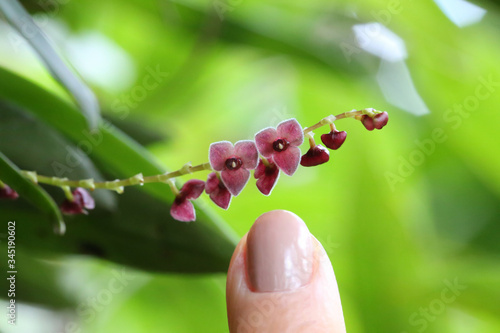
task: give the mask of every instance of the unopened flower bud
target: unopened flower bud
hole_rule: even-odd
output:
[[[319,165],[325,163],[329,160],[329,154],[328,150],[324,147],[320,145],[316,145],[316,146],[309,149],[306,154],[303,155],[301,159],[300,163],[302,166],[309,167]]]
[[[341,147],[341,145],[345,142],[347,133],[344,131],[332,131],[329,133],[321,135],[321,140],[325,146],[333,150],[336,150]]]
[[[3,187],[0,187],[0,199],[7,199],[14,200],[18,198],[19,196],[17,192],[8,186],[9,185],[4,184]]]
[[[367,130],[371,131],[375,129],[374,120],[368,115],[363,115],[361,121]]]
[[[375,128],[380,130],[381,129],[388,123],[388,113],[384,111],[384,112],[376,114],[373,119],[374,126]]]

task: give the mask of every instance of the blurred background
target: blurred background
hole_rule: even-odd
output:
[[[96,95],[102,114],[100,131],[90,133],[82,108],[53,76],[39,54],[2,15],[0,21],[0,151],[19,168],[50,176],[104,179],[126,178],[140,172],[146,175],[177,169],[188,162],[206,163],[209,143],[221,140],[251,139],[258,130],[294,116],[306,128],[328,115],[369,107],[390,112],[390,122],[383,130],[370,132],[354,119],[339,120],[336,127],[349,133],[342,148],[331,153],[330,162],[314,168],[300,168],[293,177],[281,176],[271,196],[262,196],[252,181],[226,212],[213,204],[204,194],[197,202],[198,222],[186,224],[172,220],[168,214],[173,195],[161,184],[128,189],[122,195],[101,190],[93,192],[97,208],[87,216],[65,217],[68,232],[62,237],[52,233],[50,207],[34,204],[22,197],[15,201],[0,201],[0,250],[6,254],[7,222],[16,220],[16,286],[17,326],[8,325],[6,314],[0,321],[0,332],[58,333],[67,332],[227,332],[225,301],[225,273],[235,244],[260,214],[273,209],[288,209],[299,215],[325,247],[336,273],[348,332],[438,333],[500,332],[500,117],[500,63],[500,9],[498,1],[437,0],[433,1],[297,1],[191,0],[159,1],[36,0],[21,1],[69,67],[73,68]],[[64,198],[61,190],[44,187],[57,204]],[[3,279],[0,304],[5,310],[9,285]],[[7,255],[1,255],[0,269],[7,272]]]

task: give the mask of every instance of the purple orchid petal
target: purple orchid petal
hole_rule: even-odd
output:
[[[94,200],[87,190],[79,187],[72,191],[73,201],[71,201],[68,199],[64,200],[59,207],[61,211],[65,214],[69,215],[80,214],[88,214],[87,209],[95,209],[95,204]]]
[[[91,195],[88,192],[88,191],[83,188],[79,188],[81,187],[75,189],[72,193],[74,197],[74,201],[80,205],[84,208],[89,209],[94,209],[95,207],[95,202]]]
[[[261,160],[254,173],[254,177],[257,178],[256,184],[260,192],[267,196],[270,195],[279,177],[279,169],[274,163],[270,163],[267,167]]]
[[[207,180],[205,184],[205,190],[207,194],[209,194],[215,191],[219,186],[220,181],[215,172],[213,172],[208,175]]]
[[[240,168],[233,170],[223,170],[221,173],[221,178],[224,184],[229,191],[232,195],[237,196],[242,190],[244,188],[250,177],[250,171],[244,168]]]
[[[273,142],[277,139],[278,135],[276,129],[270,127],[265,129],[264,129],[259,132],[255,135],[255,141],[257,148],[261,155],[267,158],[271,156],[275,152],[273,148]]]
[[[187,199],[195,199],[199,197],[203,192],[205,188],[205,182],[201,180],[195,179],[191,179],[186,182],[182,187],[180,191],[183,196]]]
[[[299,164],[301,157],[301,153],[299,147],[290,146],[285,150],[281,152],[274,154],[273,158],[276,165],[286,174],[290,176],[294,174]]]
[[[217,189],[214,193],[209,194],[210,199],[218,206],[226,210],[229,208],[232,197],[231,193],[229,192],[227,188],[223,187],[225,188],[221,188]]]
[[[234,154],[239,157],[242,161],[242,167],[246,169],[255,169],[257,165],[258,161],[258,153],[256,145],[253,141],[246,140],[236,142],[234,150]]]
[[[67,199],[61,203],[59,207],[62,213],[68,215],[83,214],[87,214],[87,211],[83,209],[83,207],[81,204],[74,201],[70,201]]]
[[[255,170],[254,173],[254,178],[257,179],[258,179],[264,175],[266,169],[266,165],[264,164],[262,160],[259,160],[258,165]]]
[[[228,141],[219,141],[221,142],[211,143],[209,150],[209,161],[212,168],[217,171],[222,171],[225,167],[225,163],[228,157],[234,154],[234,147],[232,143]]]
[[[0,198],[5,199],[9,199],[14,200],[18,198],[19,196],[17,192],[8,186],[5,183],[3,188],[0,188]]]
[[[173,218],[177,220],[182,222],[186,222],[195,221],[196,217],[195,209],[193,205],[190,201],[185,198],[181,197],[177,197],[171,207],[170,213]]]
[[[310,167],[319,165],[328,162],[329,158],[329,151],[324,147],[320,145],[316,145],[315,147],[309,149],[306,154],[304,154],[301,158],[300,164],[305,167]]]
[[[231,193],[228,190],[224,185],[213,171],[208,177],[206,182],[205,189],[210,198],[215,204],[224,209],[227,210],[230,204],[232,197]]]
[[[290,145],[297,146],[302,145],[304,137],[303,130],[297,120],[292,118],[293,119],[286,120],[278,124],[277,131],[278,137],[286,138]]]

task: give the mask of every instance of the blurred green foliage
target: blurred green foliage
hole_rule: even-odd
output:
[[[348,131],[347,141],[339,151],[332,152],[330,162],[315,168],[300,168],[292,178],[282,175],[270,198],[259,194],[252,181],[224,212],[203,197],[198,200],[200,222],[185,225],[169,219],[168,212],[172,197],[165,185],[126,190],[122,196],[95,191],[98,209],[87,217],[66,218],[68,235],[56,237],[35,208],[24,201],[0,203],[1,221],[18,220],[19,297],[34,307],[26,307],[20,326],[30,316],[37,325],[17,328],[25,332],[205,332],[227,332],[224,299],[224,274],[188,275],[180,273],[225,272],[236,238],[233,231],[242,236],[260,214],[273,209],[288,209],[301,216],[329,254],[338,280],[348,332],[454,332],[500,332],[500,154],[500,114],[496,110],[500,102],[499,32],[500,12],[496,2],[475,3],[488,11],[481,21],[459,29],[433,2],[399,1],[292,1],[105,1],[54,1],[47,12],[36,1],[23,1],[69,61],[75,58],[75,42],[93,68],[101,72],[101,82],[89,74],[90,69],[73,64],[98,96],[105,118],[115,125],[102,133],[108,136],[87,156],[78,144],[84,137],[85,121],[67,95],[15,33],[0,21],[0,150],[19,167],[51,175],[51,161],[64,161],[70,148],[82,161],[69,177],[107,179],[179,168],[189,160],[194,164],[206,162],[208,146],[213,141],[251,139],[256,131],[292,116],[308,127],[327,115],[367,107],[390,111],[390,123],[381,131],[369,132],[352,119],[338,121],[337,128]],[[362,49],[354,36],[352,25],[379,21],[403,40],[408,55],[404,60],[415,88],[430,112],[419,117],[411,113],[413,104],[394,106],[377,80],[382,60]],[[81,41],[90,34],[102,36],[128,58],[128,65],[114,70],[101,44],[93,44],[90,54]],[[88,300],[104,295],[110,280],[122,271],[125,264],[131,280],[125,280],[123,290],[93,309]],[[451,303],[442,300],[442,291],[455,280],[465,287]],[[63,198],[57,190],[46,189],[57,201]],[[17,332],[0,320],[1,331]],[[391,83],[398,86],[402,80],[395,71]]]

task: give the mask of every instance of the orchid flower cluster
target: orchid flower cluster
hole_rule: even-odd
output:
[[[64,214],[86,214],[95,207],[94,200],[85,188],[91,189],[100,188],[112,190],[122,193],[125,186],[157,182],[168,183],[175,196],[170,212],[173,218],[179,221],[187,222],[196,220],[195,209],[191,201],[201,196],[204,191],[216,205],[226,210],[229,208],[232,198],[239,195],[250,180],[252,169],[258,190],[266,196],[270,195],[277,182],[281,172],[288,176],[292,176],[300,166],[311,167],[325,163],[330,159],[329,150],[338,150],[346,140],[347,133],[336,129],[333,121],[344,118],[351,118],[359,120],[367,130],[382,129],[388,122],[388,113],[369,108],[367,109],[350,111],[334,116],[325,117],[315,125],[303,129],[296,119],[288,119],[278,124],[276,128],[268,127],[255,134],[254,140],[244,140],[233,143],[226,141],[212,143],[209,148],[209,162],[195,166],[188,164],[176,171],[163,174],[145,177],[139,174],[127,179],[102,182],[95,182],[91,179],[83,180],[70,180],[63,178],[41,176],[32,171],[23,171],[26,177],[37,183],[42,183],[61,187],[67,197],[59,206]],[[173,180],[182,175],[203,170],[210,170],[206,180],[194,179],[188,180],[179,190]],[[0,181],[0,198],[17,199],[18,193],[6,184]],[[313,131],[325,125],[330,125],[330,132],[321,135],[321,140],[324,146],[316,143],[313,137]],[[310,147],[306,153],[302,154],[300,148],[306,136]]]

